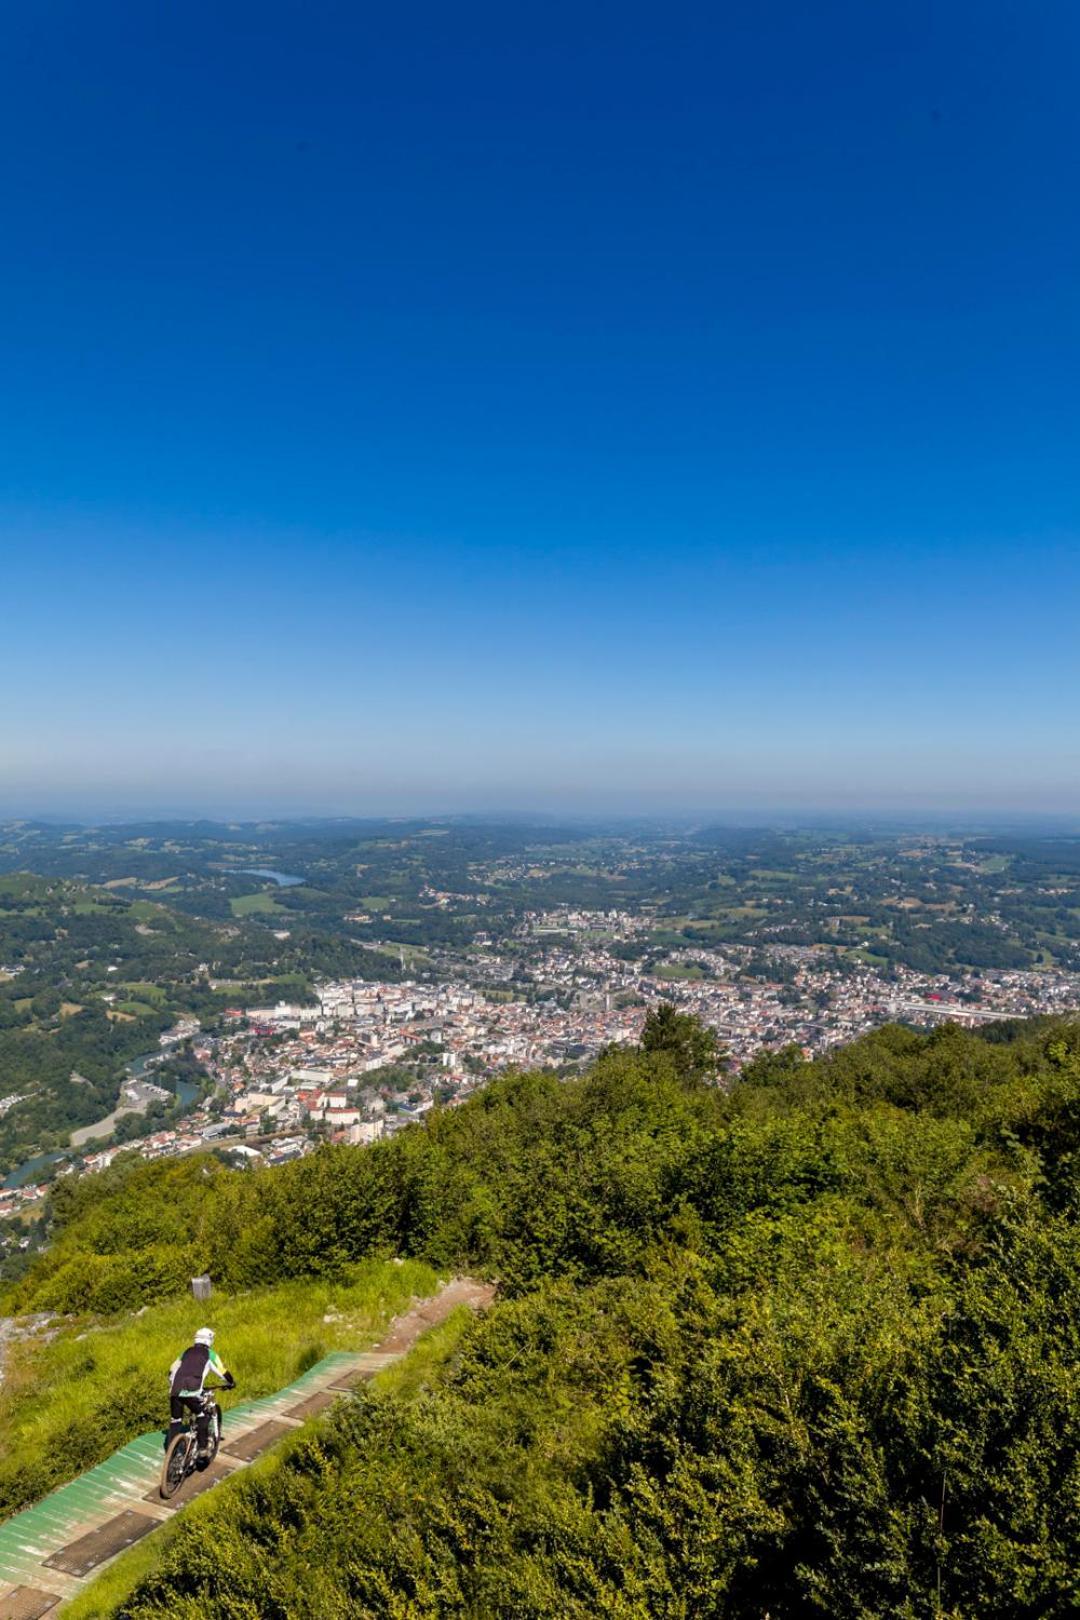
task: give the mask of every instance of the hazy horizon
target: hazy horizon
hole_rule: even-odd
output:
[[[809,830],[852,828],[939,832],[949,829],[969,833],[1043,829],[1071,836],[1080,836],[1080,815],[1070,810],[1013,810],[968,806],[883,804],[873,805],[788,804],[684,807],[639,805],[605,809],[585,806],[497,805],[433,809],[389,805],[382,809],[333,809],[243,804],[232,808],[212,805],[136,803],[93,808],[73,804],[60,808],[17,809],[0,804],[0,822],[80,828],[203,824],[221,826],[360,826],[393,823],[511,825],[617,829],[638,826],[679,829],[719,827]]]
[[[476,770],[473,782],[368,779],[362,786],[347,787],[300,765],[292,754],[284,765],[259,761],[258,770],[238,773],[226,758],[200,780],[190,771],[179,786],[161,763],[154,773],[118,773],[87,759],[68,786],[62,780],[71,756],[62,751],[54,778],[38,788],[9,769],[0,778],[0,815],[8,818],[94,820],[183,819],[346,818],[535,815],[613,819],[652,816],[682,818],[748,816],[755,820],[775,815],[788,819],[834,815],[876,817],[960,816],[977,819],[1080,818],[1080,784],[1040,781],[1018,748],[1010,785],[977,781],[975,768],[942,765],[929,781],[916,770],[903,790],[889,780],[888,766],[904,763],[899,749],[891,757],[883,752],[837,769],[834,780],[821,770],[809,784],[795,771],[787,778],[780,759],[756,782],[744,779],[725,789],[708,770],[697,773],[684,760],[659,772],[661,780],[648,787],[620,760],[597,782],[582,766],[515,782]]]

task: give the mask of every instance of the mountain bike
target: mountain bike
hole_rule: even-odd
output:
[[[184,1427],[168,1445],[162,1467],[159,1489],[162,1499],[170,1499],[200,1464],[197,1455],[197,1416],[204,1414],[209,1417],[207,1458],[201,1466],[208,1467],[216,1456],[221,1436],[222,1412],[215,1398],[215,1390],[229,1385],[214,1385],[202,1392],[200,1415],[186,1405],[183,1419]]]

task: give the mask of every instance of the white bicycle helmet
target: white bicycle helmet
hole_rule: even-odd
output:
[[[210,1347],[213,1345],[215,1336],[214,1330],[208,1327],[202,1327],[195,1333],[194,1344]]]

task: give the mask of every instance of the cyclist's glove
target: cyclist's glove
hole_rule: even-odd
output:
[[[235,1388],[235,1380],[231,1372],[225,1374],[224,1385],[226,1389],[231,1390]]]

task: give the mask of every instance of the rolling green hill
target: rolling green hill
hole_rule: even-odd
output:
[[[852,825],[799,831],[768,828],[491,824],[463,818],[446,822],[396,821],[227,824],[188,822],[83,827],[0,821],[0,872],[31,870],[47,878],[93,883],[137,905],[166,903],[176,911],[225,925],[236,916],[261,925],[263,949],[277,952],[280,972],[375,975],[350,919],[367,911],[382,943],[460,952],[482,931],[506,939],[525,912],[561,905],[605,910],[613,906],[657,920],[656,944],[822,945],[842,953],[868,951],[882,964],[933,972],[1026,968],[1041,963],[1080,968],[1080,841],[1049,832],[992,837],[976,829],[955,834]],[[290,935],[273,947],[271,928]],[[257,946],[259,927],[243,936]]]
[[[142,1560],[131,1596],[96,1611],[129,1617],[546,1616],[897,1616],[1063,1615],[1074,1611],[1080,1550],[1080,1234],[1076,1156],[1080,1140],[1080,1027],[1001,1025],[986,1037],[946,1027],[928,1036],[890,1027],[812,1064],[793,1051],[760,1059],[726,1092],[702,1079],[702,1039],[678,1021],[640,1052],[608,1054],[580,1081],[518,1075],[372,1150],[328,1149],[279,1170],[237,1174],[208,1161],[148,1166],[58,1190],[56,1239],[3,1308],[124,1312],[181,1294],[193,1259],[212,1253],[216,1279],[226,1291],[343,1279],[363,1260],[396,1253],[500,1278],[503,1303],[467,1330],[429,1388],[376,1390],[248,1479],[231,1483]]]
[[[60,879],[17,874],[0,878],[0,1100],[16,1099],[0,1112],[0,1174],[29,1155],[66,1147],[72,1129],[99,1120],[114,1107],[127,1063],[157,1049],[159,1033],[182,1014],[194,1014],[211,1026],[227,1004],[253,1002],[277,994],[306,997],[311,983],[306,977],[279,977],[274,938],[267,930],[197,919],[159,901],[129,898],[122,892]],[[212,988],[217,977],[231,981],[228,990]]]

